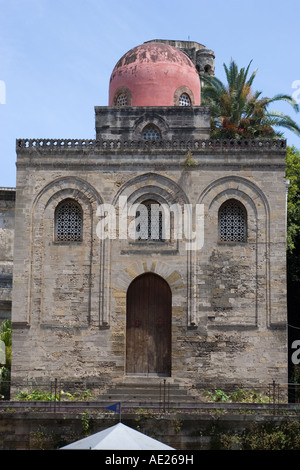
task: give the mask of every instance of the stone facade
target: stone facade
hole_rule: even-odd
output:
[[[126,336],[126,294],[131,281],[145,272],[154,272],[167,281],[172,291],[172,377],[193,382],[237,382],[253,384],[286,381],[287,368],[286,347],[285,248],[286,185],[284,176],[285,146],[283,142],[249,142],[244,145],[197,140],[190,142],[173,141],[161,148],[151,147],[140,141],[112,141],[69,142],[37,141],[18,141],[18,196],[16,210],[13,321],[14,326],[13,379],[30,378],[101,378],[108,381],[122,380],[125,374]],[[140,198],[156,197],[168,203],[203,204],[205,212],[204,225],[204,246],[198,251],[187,251],[183,240],[172,240],[161,244],[114,239],[99,240],[96,231],[99,220],[96,216],[98,206],[105,202],[117,206],[121,194],[132,204]],[[218,241],[218,209],[228,197],[242,201],[248,213],[248,243],[222,243]],[[83,243],[61,243],[53,241],[55,208],[60,201],[71,197],[83,206],[84,224]],[[189,144],[194,165],[185,165]]]
[[[171,379],[194,385],[201,383],[240,383],[252,386],[273,382],[287,382],[286,293],[285,268],[286,221],[285,140],[217,141],[210,140],[210,111],[202,106],[95,107],[96,140],[17,140],[17,194],[15,216],[12,382],[32,380],[39,382],[57,378],[62,380],[99,379],[108,384],[122,382],[126,376],[127,332],[129,302],[127,293],[134,280],[149,272],[168,283],[171,293]],[[170,238],[135,240],[119,231],[116,237],[104,231],[99,237],[99,223],[110,208],[114,209],[115,221],[132,221],[127,209],[148,200],[169,207],[192,208],[201,207],[200,226],[193,220],[198,247],[191,249],[190,238],[175,236],[175,223],[171,220]],[[82,232],[74,241],[57,239],[57,209],[63,201],[72,201],[82,212]],[[232,200],[236,206],[229,210],[242,214],[242,227],[237,227],[240,239],[223,239],[220,235],[220,212]],[[160,130],[160,138],[151,142],[141,137],[148,125]],[[155,291],[148,302],[159,302],[160,292]],[[154,339],[149,333],[147,344]]]
[[[0,325],[3,320],[11,318],[12,289],[13,267],[13,257],[14,235],[15,200],[15,188],[0,188]]]

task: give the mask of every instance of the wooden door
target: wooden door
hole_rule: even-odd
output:
[[[170,288],[166,281],[158,275],[151,273],[145,273],[134,280],[128,288],[127,297],[126,351],[126,372],[140,374],[155,374],[169,376],[171,372],[171,313],[172,309],[171,292]]]

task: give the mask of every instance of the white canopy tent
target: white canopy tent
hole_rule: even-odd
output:
[[[60,449],[73,450],[81,450],[85,449],[92,450],[174,450],[173,448],[164,444],[159,441],[147,436],[146,435],[127,426],[122,423],[119,423],[104,430],[70,444],[63,447]]]

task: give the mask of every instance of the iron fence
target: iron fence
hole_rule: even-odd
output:
[[[115,402],[120,402],[124,411],[129,411],[141,409],[166,412],[177,410],[192,412],[206,412],[215,410],[277,414],[289,413],[300,414],[300,383],[281,384],[274,381],[270,384],[262,385],[224,384],[204,383],[191,386],[176,384],[166,379],[156,381],[150,385],[146,380],[140,382],[136,387],[128,385],[119,386],[111,384],[107,385],[100,381],[69,381],[56,379],[42,382],[36,381],[29,381],[10,384],[9,382],[0,382],[0,409],[11,408],[22,410],[32,409],[47,412],[76,412],[84,410],[104,411]]]

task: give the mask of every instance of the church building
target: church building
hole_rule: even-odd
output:
[[[1,262],[9,272],[2,271],[2,279],[13,278],[12,293],[3,308],[12,301],[13,346],[12,353],[12,386],[30,381],[39,384],[53,379],[72,381],[100,381],[106,385],[144,378],[144,382],[165,379],[196,387],[200,384],[211,384],[218,388],[225,384],[262,385],[287,382],[286,219],[285,140],[211,140],[210,135],[210,108],[202,105],[200,73],[214,74],[214,53],[200,44],[189,41],[153,40],[133,48],[122,56],[113,69],[108,86],[108,106],[95,106],[95,139],[16,139],[17,177],[15,199],[13,190],[0,190],[2,214],[9,210],[14,220],[13,267]],[[4,239],[12,236],[9,225],[2,229]]]

